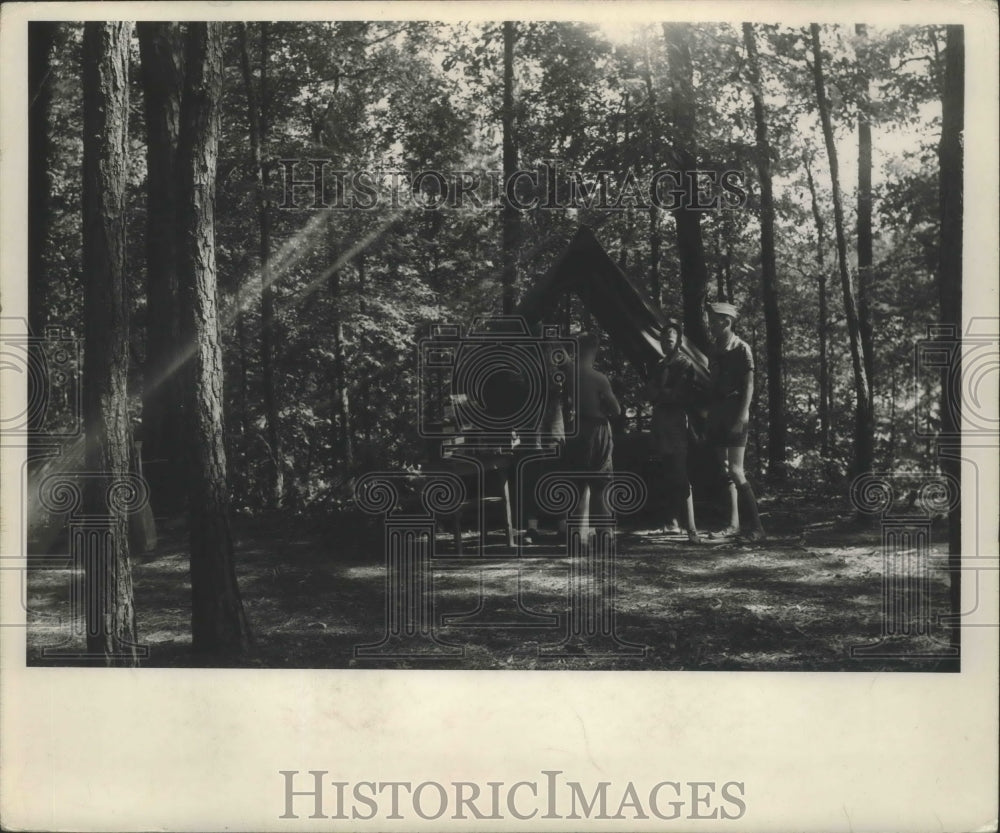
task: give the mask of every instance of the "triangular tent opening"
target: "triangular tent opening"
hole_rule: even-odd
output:
[[[643,289],[631,280],[610,257],[589,227],[582,225],[547,273],[526,292],[515,312],[530,324],[553,320],[557,315],[561,298],[567,293],[575,293],[588,311],[644,378],[662,357],[659,341],[665,319],[664,314]],[[708,359],[685,337],[681,349],[693,362],[703,378],[707,378]]]

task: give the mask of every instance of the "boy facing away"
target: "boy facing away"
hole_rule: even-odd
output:
[[[577,393],[577,408],[578,434],[567,443],[567,461],[574,470],[606,476],[613,471],[613,442],[609,419],[621,415],[621,407],[612,390],[609,378],[593,367],[599,347],[599,337],[590,333],[579,336],[579,387]],[[589,512],[584,493],[576,514],[611,516],[604,497],[607,477],[595,477],[588,481],[590,495]]]

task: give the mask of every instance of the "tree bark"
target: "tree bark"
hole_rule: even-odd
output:
[[[517,169],[517,149],[514,104],[514,63],[515,22],[506,20],[503,24],[503,98],[501,115],[504,182],[506,184]],[[515,294],[517,271],[517,248],[519,233],[519,214],[509,200],[504,200],[502,212],[502,239],[503,261],[502,284],[502,311],[504,315],[512,314],[515,306]]]
[[[762,260],[761,277],[767,360],[769,422],[768,420],[768,477],[776,482],[785,479],[787,472],[786,422],[783,377],[783,331],[779,312],[775,247],[775,216],[771,164],[771,151],[761,85],[760,67],[754,31],[751,23],[743,23],[743,36],[747,51],[755,119],[756,157],[761,190],[761,208],[760,215]]]
[[[353,432],[351,421],[350,396],[346,375],[346,362],[344,346],[345,336],[342,310],[343,302],[340,270],[335,270],[330,273],[329,286],[333,315],[332,339],[334,352],[331,380],[331,389],[339,431],[335,430],[335,447],[347,474],[351,473],[355,464],[354,455]],[[331,245],[331,256],[335,259],[337,254]]]
[[[662,306],[663,302],[662,282],[660,275],[661,247],[659,209],[655,205],[648,208],[648,232],[650,259],[649,264],[649,279],[650,291],[654,301],[658,306]]]
[[[84,514],[108,519],[108,535],[84,555],[84,577],[86,588],[87,652],[106,665],[138,666],[137,633],[129,555],[128,524],[124,511],[109,500],[108,484],[127,476],[130,470],[130,429],[128,412],[129,310],[125,264],[125,190],[127,175],[128,57],[131,23],[114,22],[87,22],[84,26],[83,53],[83,106],[84,110],[83,177],[84,365],[83,407],[86,430],[85,470],[93,476],[84,484]]]
[[[717,264],[716,279],[716,299],[719,301],[726,301],[726,296],[725,289],[726,259],[723,255],[722,250],[722,230],[717,230],[715,242],[715,259]]]
[[[662,306],[662,283],[660,273],[661,249],[659,208],[654,204],[650,204],[648,211],[649,275],[649,284],[652,297],[657,306]],[[653,82],[649,51],[648,46],[645,52],[644,79],[646,88],[648,113],[646,126],[649,139],[649,155],[650,171],[654,170],[659,161],[660,152],[660,138],[656,126],[656,108],[657,102],[655,86]]]
[[[760,421],[758,409],[751,409],[751,430],[754,442],[755,454],[758,464],[762,458],[760,436]],[[754,355],[758,355],[758,334],[757,325],[754,324],[751,331],[751,350]],[[756,362],[753,371],[753,380],[754,390],[759,389],[759,368]]]
[[[29,147],[28,170],[28,311],[29,325],[33,335],[42,337],[48,320],[49,292],[48,264],[46,254],[50,223],[51,166],[52,150],[50,121],[52,97],[52,72],[51,57],[58,32],[58,23],[47,21],[30,21],[28,27],[28,69],[29,101],[28,126]]]
[[[178,359],[179,327],[176,239],[171,232],[176,214],[177,194],[177,147],[183,79],[183,46],[178,23],[139,22],[137,28],[141,61],[141,77],[145,111],[147,150],[147,196],[146,277],[147,310],[146,359],[143,377],[143,417],[142,430],[144,459],[156,463],[146,469],[152,481],[153,501],[158,511],[170,514],[182,508],[181,473],[178,468],[180,453],[178,430],[181,420],[180,405],[182,398],[175,365]]]
[[[266,434],[271,460],[268,494],[271,509],[281,509],[284,492],[283,450],[279,421],[275,372],[275,311],[273,281],[270,270],[270,217],[267,193],[267,167],[262,153],[266,139],[267,69],[268,59],[268,23],[260,22],[260,97],[255,93],[247,40],[247,23],[240,23],[239,40],[242,72],[247,100],[251,160],[255,178],[255,199],[257,210],[261,280],[261,356]]]
[[[696,121],[693,86],[693,72],[689,45],[691,25],[686,23],[663,23],[663,29],[667,50],[670,85],[670,103],[672,115],[672,136],[674,151],[685,183],[697,168]],[[700,211],[684,204],[673,211],[676,224],[681,277],[685,335],[703,351],[709,350],[710,339],[706,324],[704,307],[707,297],[709,282],[700,223]]]
[[[632,244],[634,233],[634,215],[633,206],[627,205],[625,209],[624,225],[620,243],[618,262],[619,269],[624,273],[627,269],[629,253],[629,248]],[[631,141],[630,96],[627,90],[624,95],[624,115],[623,148],[626,160],[634,159],[630,145]]]
[[[962,336],[963,216],[963,178],[964,168],[963,145],[964,119],[964,31],[961,25],[949,25],[946,36],[944,87],[942,98],[942,130],[939,148],[940,174],[939,196],[940,202],[940,244],[938,277],[941,323],[954,327],[955,340]],[[957,447],[940,456],[942,471],[959,481],[961,476],[960,449],[961,399],[952,395],[951,379],[961,375],[961,353],[952,345],[953,365],[942,372],[941,397],[941,434]],[[951,613],[957,617],[961,611],[961,505],[954,505],[949,512],[949,560]],[[961,627],[957,622],[951,630],[951,643],[956,652],[960,647]]]
[[[872,471],[874,451],[874,421],[864,354],[864,346],[861,340],[855,287],[847,261],[847,250],[843,204],[839,181],[839,165],[833,133],[829,102],[827,98],[818,23],[810,25],[813,56],[812,72],[831,175],[837,252],[854,377],[856,402],[855,416],[854,475]]]
[[[831,377],[828,352],[828,323],[829,319],[827,289],[827,275],[825,261],[825,222],[820,209],[808,156],[804,160],[811,201],[811,208],[817,232],[817,246],[816,255],[818,275],[819,314],[818,331],[820,361],[819,382],[820,393],[819,404],[821,454],[828,467],[831,453],[830,409],[832,403],[831,388]]]
[[[361,455],[362,462],[368,470],[374,465],[372,438],[373,409],[371,399],[371,379],[370,374],[362,374],[360,394],[364,428],[364,449]],[[367,316],[368,310],[366,301],[368,288],[367,275],[367,261],[365,251],[360,251],[355,260],[357,272],[358,285],[359,313],[363,316]],[[358,348],[363,352],[367,352],[368,348],[366,340],[362,337]]]
[[[726,292],[724,300],[731,304],[734,303],[734,296],[732,274],[732,244],[731,240],[727,240],[727,252],[725,264],[725,288]]]
[[[890,374],[890,394],[889,407],[890,411],[889,420],[889,435],[887,443],[885,470],[890,471],[894,470],[895,464],[897,441],[897,409],[896,404],[898,393],[896,365],[893,365]]]
[[[245,281],[238,279],[236,302],[237,306],[235,320],[239,366],[240,433],[243,439],[243,449],[247,449],[247,440],[250,435],[250,412],[249,375],[250,354],[249,337],[245,309],[246,303],[245,299],[248,289]],[[237,274],[246,274],[246,265],[249,260],[248,256],[244,253],[237,270]]]
[[[214,205],[222,75],[222,54],[218,23],[188,23],[185,41],[186,78],[181,111],[178,162],[179,203],[176,221],[183,342],[194,352],[184,379],[189,408],[186,428],[189,457],[190,530],[193,648],[196,653],[235,657],[250,648],[250,634],[236,579],[229,515],[229,497],[224,439],[223,372],[218,320],[214,227]]]
[[[859,44],[856,61],[858,70],[858,147],[857,232],[858,277],[858,314],[861,339],[864,349],[869,396],[872,406],[874,420],[874,331],[871,309],[871,298],[873,289],[872,174],[872,141],[868,62],[867,28],[865,24],[856,24],[855,31],[859,38]]]

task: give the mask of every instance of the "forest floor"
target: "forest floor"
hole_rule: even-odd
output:
[[[367,653],[356,648],[379,643],[387,631],[387,575],[381,524],[359,516],[321,523],[234,520],[238,580],[256,644],[253,654],[238,664],[245,667],[348,668],[922,671],[955,670],[944,657],[943,627],[906,627],[906,612],[928,610],[932,623],[947,604],[946,531],[940,521],[933,527],[931,554],[923,566],[912,551],[895,553],[893,582],[884,582],[882,534],[878,527],[860,526],[828,501],[800,496],[791,504],[774,499],[761,505],[769,537],[762,544],[742,545],[723,539],[694,543],[635,521],[621,524],[616,543],[615,639],[572,639],[567,643],[570,561],[558,534],[550,533],[542,544],[523,547],[521,559],[503,545],[499,530],[488,537],[484,556],[456,557],[450,535],[438,534],[430,572],[434,586],[421,615],[434,622],[433,637],[419,636],[406,646],[390,643]],[[191,655],[189,574],[186,533],[180,524],[160,523],[158,547],[134,559],[134,587],[140,639],[149,651],[144,667],[179,667],[221,664]],[[71,664],[42,649],[82,649],[82,637],[69,633],[72,572],[62,566],[28,570],[28,665]],[[478,608],[479,614],[457,623],[448,619]]]

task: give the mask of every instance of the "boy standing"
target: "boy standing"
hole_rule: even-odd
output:
[[[613,472],[612,460],[613,444],[609,417],[617,417],[621,412],[621,408],[613,392],[608,377],[593,367],[600,341],[596,335],[587,333],[579,337],[579,357],[580,365],[577,407],[578,434],[567,443],[567,459],[573,469],[590,473],[603,474]],[[589,484],[591,494],[590,507],[596,507],[599,514],[606,517],[611,514],[604,499],[606,478],[596,477]],[[577,510],[579,515],[586,507],[584,495]]]
[[[730,523],[720,534],[729,535],[740,533],[743,520],[743,536],[750,540],[759,540],[765,537],[760,521],[754,492],[746,478],[743,466],[753,388],[754,359],[749,346],[732,331],[737,312],[733,305],[725,302],[709,303],[709,323],[714,342],[714,348],[710,361],[712,403],[709,412],[706,438],[716,450],[723,476],[728,480],[729,489]]]
[[[523,541],[529,544],[539,543],[541,536],[539,529],[539,517],[541,513],[535,495],[535,489],[540,478],[546,473],[559,470],[566,442],[566,416],[564,412],[571,400],[571,381],[568,373],[555,362],[556,347],[547,344],[543,349],[545,358],[544,379],[544,410],[541,425],[541,434],[536,436],[535,449],[542,449],[546,443],[556,446],[556,456],[552,458],[543,458],[533,462],[526,477],[525,501],[527,521],[527,527]],[[543,327],[539,324],[534,329],[534,336],[541,337]]]
[[[653,405],[652,427],[655,452],[663,467],[667,504],[667,521],[684,516],[688,539],[692,544],[701,542],[695,523],[693,500],[687,472],[688,426],[687,406],[691,404],[694,391],[695,370],[693,364],[680,350],[683,331],[682,323],[675,319],[668,319],[661,333],[661,347],[665,355],[654,371],[647,386],[647,394]]]

